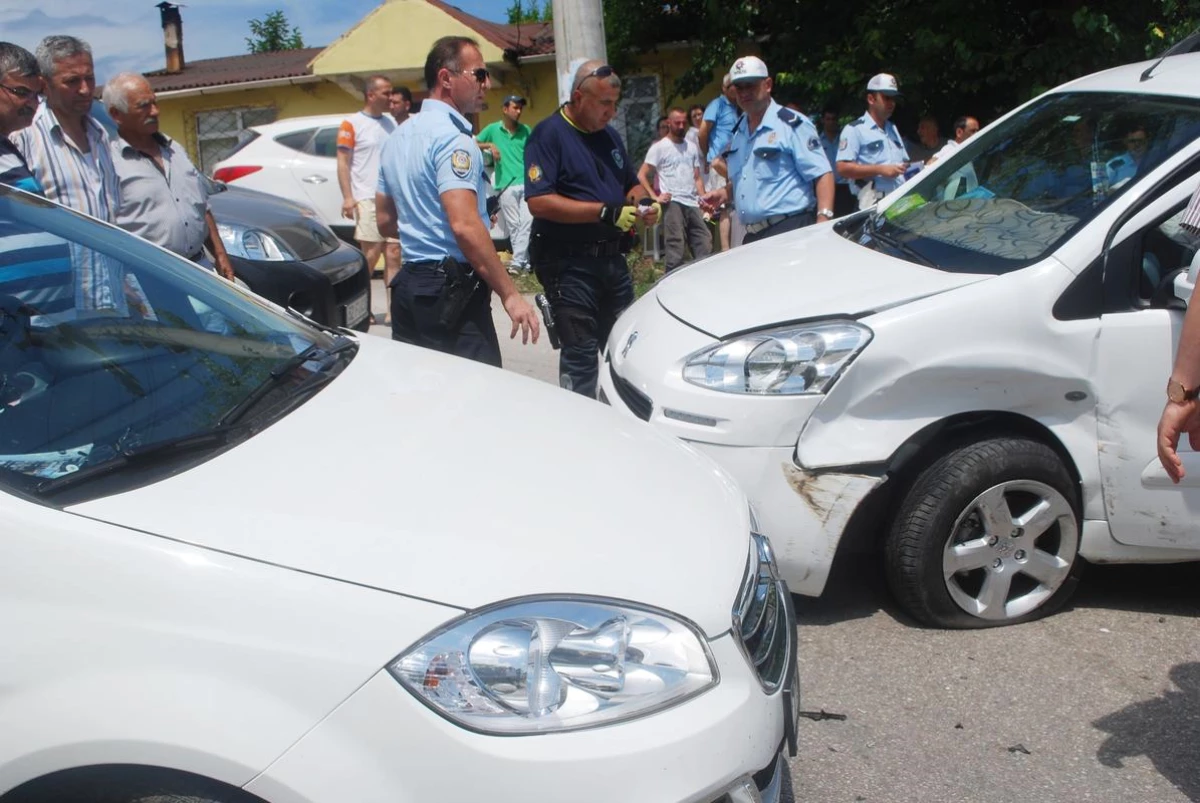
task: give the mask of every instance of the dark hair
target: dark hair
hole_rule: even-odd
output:
[[[664,116],[657,119],[656,128],[668,122],[668,117]]]
[[[393,87],[393,95],[399,95],[407,102],[411,104],[412,102],[412,92],[405,86],[402,85]]]
[[[826,105],[822,110],[822,116],[828,114],[832,114],[836,117],[841,117],[837,108],[831,105]]]
[[[31,78],[40,76],[40,69],[34,54],[15,44],[7,42],[0,42],[0,77],[6,76],[12,73],[16,73],[23,78]]]
[[[705,109],[705,107],[699,104],[694,104],[687,109],[687,114],[690,119],[692,112],[698,109],[703,112]]]
[[[957,118],[954,123],[954,130],[963,129],[967,128],[967,121],[975,118],[969,115],[964,115]]]
[[[438,72],[442,69],[447,69],[455,73],[459,68],[462,49],[469,46],[479,49],[479,45],[477,41],[469,37],[457,36],[447,36],[439,39],[435,42],[427,57],[424,68],[424,77],[428,89],[433,90],[437,81]]]
[[[687,111],[681,106],[674,106],[669,109],[667,113],[668,118],[670,114],[681,113],[687,116]]]

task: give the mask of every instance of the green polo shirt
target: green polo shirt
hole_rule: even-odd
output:
[[[516,133],[510,133],[505,127],[502,121],[497,121],[485,127],[476,138],[481,142],[494,143],[500,152],[500,162],[495,171],[494,184],[497,190],[502,190],[513,184],[524,182],[524,154],[527,140],[531,132],[530,126],[518,122]]]

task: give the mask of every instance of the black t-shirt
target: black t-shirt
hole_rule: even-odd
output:
[[[542,121],[534,129],[525,147],[525,185],[527,198],[555,193],[571,199],[601,202],[607,204],[624,204],[626,193],[638,184],[637,176],[618,133],[610,126],[595,133],[585,133],[572,126],[564,117],[561,109]],[[621,233],[614,227],[601,222],[577,224],[565,224],[534,218],[532,232],[553,239],[581,242],[616,239]]]

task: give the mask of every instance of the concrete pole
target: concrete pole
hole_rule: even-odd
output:
[[[581,62],[592,59],[607,60],[602,0],[553,0],[553,18],[559,103],[568,102],[574,74]]]

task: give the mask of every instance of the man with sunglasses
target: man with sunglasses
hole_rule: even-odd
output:
[[[540,331],[536,313],[520,294],[498,258],[488,230],[481,154],[466,116],[480,111],[490,79],[477,43],[468,37],[439,38],[427,57],[424,72],[429,91],[420,114],[395,130],[382,147],[376,196],[377,222],[381,234],[399,238],[404,260],[401,271],[391,280],[392,338],[501,367],[501,353],[489,302],[494,290],[512,322],[511,337],[522,331],[522,342],[537,341]]]
[[[634,300],[633,284],[624,254],[628,249],[629,232],[639,218],[652,226],[660,213],[659,206],[648,199],[618,133],[608,123],[616,115],[621,83],[613,68],[599,61],[588,61],[576,71],[569,101],[535,127],[525,150],[525,196],[533,219],[530,260],[547,296],[561,343],[560,385],[567,389],[593,398],[596,394],[599,346],[606,341],[616,319]],[[639,213],[638,201],[647,200]]]
[[[11,143],[8,138],[12,134],[30,125],[40,97],[42,82],[36,59],[32,53],[12,43],[0,42],[0,183],[42,195],[41,185],[33,175],[23,156]]]

